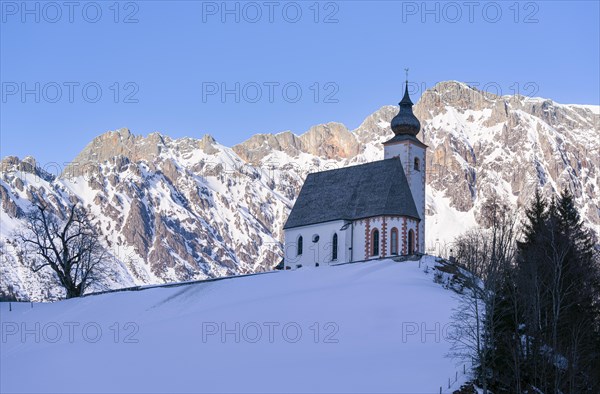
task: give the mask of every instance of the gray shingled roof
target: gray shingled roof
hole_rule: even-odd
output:
[[[314,173],[308,175],[285,225],[284,229],[337,220],[353,220],[381,215],[406,216],[419,219],[418,214],[400,159],[393,158],[375,162],[333,170]]]

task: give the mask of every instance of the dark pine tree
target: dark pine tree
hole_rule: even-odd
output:
[[[522,338],[524,333],[520,322],[522,310],[518,296],[516,280],[516,269],[512,267],[504,271],[501,289],[495,294],[496,300],[496,307],[492,318],[496,326],[496,332],[493,345],[493,356],[490,361],[490,367],[494,372],[494,378],[491,387],[494,393],[522,393],[521,383],[522,381],[524,352]]]
[[[547,265],[543,256],[547,248],[549,211],[549,205],[547,201],[542,195],[540,190],[536,190],[531,204],[525,211],[525,219],[522,225],[522,240],[517,243],[517,262],[515,282],[518,303],[522,306],[519,311],[519,318],[523,326],[524,350],[523,369],[521,373],[522,380],[525,386],[533,384],[540,388],[547,379],[548,374],[541,356],[541,350],[545,339],[544,327],[547,326],[548,307],[548,298],[546,290],[548,281]]]
[[[600,305],[600,272],[596,247],[593,237],[585,227],[570,192],[566,190],[548,203],[537,191],[526,213],[522,237],[518,245],[517,264],[514,283],[516,298],[509,304],[511,288],[504,288],[501,295],[508,308],[514,307],[518,317],[517,323],[506,317],[506,327],[501,336],[507,342],[498,344],[497,351],[504,351],[507,358],[510,354],[508,342],[516,332],[524,338],[524,347],[520,359],[514,365],[523,367],[518,370],[521,377],[520,389],[525,390],[535,387],[545,393],[591,393],[600,392]],[[498,365],[506,377],[511,375],[506,365]],[[511,391],[518,392],[519,388],[513,380]]]
[[[562,388],[568,392],[600,392],[600,349],[598,337],[600,337],[600,270],[595,242],[590,231],[585,227],[575,206],[572,194],[566,188],[561,194],[556,205],[556,209],[553,213],[556,217],[561,235],[568,241],[568,247],[564,262],[564,268],[565,282],[572,284],[564,295],[564,308],[560,321],[559,330],[560,340],[558,344],[559,349],[569,362]]]

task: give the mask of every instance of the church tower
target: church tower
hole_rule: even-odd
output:
[[[413,113],[412,108],[413,104],[409,96],[408,89],[408,81],[406,81],[405,93],[399,104],[400,107],[399,112],[391,121],[391,128],[395,135],[392,139],[384,142],[384,159],[399,157],[409,184],[415,205],[421,220],[418,225],[415,243],[417,249],[416,252],[425,253],[425,206],[426,154],[427,146],[417,138],[420,128],[420,122]]]

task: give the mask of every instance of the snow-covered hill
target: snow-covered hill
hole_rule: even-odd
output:
[[[446,357],[450,347],[447,335],[452,310],[457,304],[456,293],[433,282],[434,258],[424,257],[420,267],[417,261],[399,263],[389,260],[267,273],[255,276],[167,288],[157,288],[135,292],[121,292],[43,304],[13,303],[11,312],[7,303],[0,304],[0,318],[2,327],[0,388],[2,392],[50,392],[73,393],[98,392],[212,392],[282,393],[289,392],[438,393],[441,386],[445,394],[456,389],[468,378],[462,374],[463,366]]]
[[[398,110],[396,106],[386,106],[366,118],[358,128],[351,131],[338,122],[319,125],[298,136],[291,133],[259,134],[232,148],[221,145],[211,137],[173,139],[155,132],[143,138],[123,129],[106,133],[94,139],[64,171],[36,164],[34,158],[5,157],[1,162],[0,187],[0,292],[37,300],[57,298],[61,291],[50,285],[48,274],[33,275],[18,257],[11,241],[12,231],[22,225],[23,214],[35,198],[50,201],[59,215],[71,201],[80,201],[90,207],[101,222],[105,243],[111,254],[109,287],[119,287],[189,280],[269,270],[279,262],[282,255],[282,227],[305,177],[308,172],[378,160],[384,156],[381,143],[392,135],[389,123]],[[485,94],[459,82],[441,82],[424,93],[414,109],[422,124],[421,138],[428,144],[426,249],[432,253],[443,253],[446,245],[456,236],[477,223],[482,202],[494,193],[522,207],[538,186],[549,192],[569,187],[587,224],[600,235],[600,106],[561,105],[547,99]]]

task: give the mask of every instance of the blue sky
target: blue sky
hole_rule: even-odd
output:
[[[139,1],[77,2],[65,7],[64,2],[1,1],[0,78],[2,83],[0,155],[35,156],[41,164],[69,162],[91,139],[106,131],[128,126],[136,135],[159,131],[172,137],[212,135],[220,142],[230,147],[254,134],[291,130],[300,134],[313,125],[335,120],[354,128],[378,107],[397,103],[401,97],[404,68],[409,66],[415,103],[423,90],[442,80],[461,80],[500,94],[520,93],[551,98],[561,103],[600,104],[599,56],[600,12],[598,2],[545,1],[541,2],[405,2],[397,1],[283,2]]]

